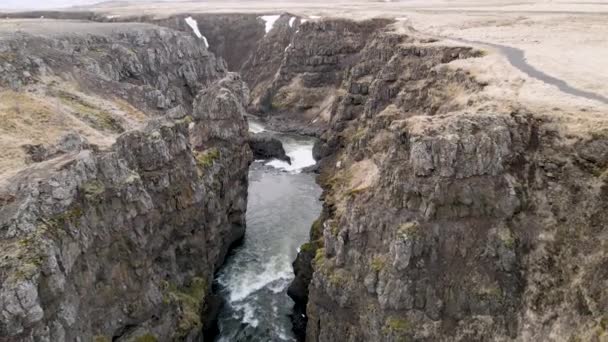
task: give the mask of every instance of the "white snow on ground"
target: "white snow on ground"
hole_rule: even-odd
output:
[[[106,16],[106,18],[111,20],[112,19],[118,18],[121,16],[119,15],[110,15]]]
[[[308,19],[301,19],[300,23],[301,21],[301,25],[302,24],[308,21]]]
[[[291,17],[289,21],[289,26],[292,27],[293,27],[293,25],[296,19],[296,17]]]
[[[323,17],[319,16],[310,16],[310,19],[317,20],[315,19],[320,19]]]
[[[287,50],[291,48],[292,44],[290,43],[285,49],[284,51],[286,52]]]
[[[280,18],[280,15],[267,15],[265,16],[261,16],[260,18],[265,21],[265,32],[268,33],[272,30],[273,27],[275,22]]]
[[[205,36],[203,36],[199,30],[198,25],[196,20],[191,17],[186,17],[188,18],[185,18],[186,23],[190,26],[193,31],[198,38],[203,39],[205,45],[208,49],[209,45],[208,42]]]

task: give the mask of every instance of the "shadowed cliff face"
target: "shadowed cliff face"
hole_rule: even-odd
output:
[[[59,341],[80,339],[93,341],[128,340],[154,337],[159,340],[197,340],[208,321],[207,312],[212,309],[211,286],[215,270],[221,265],[230,245],[243,236],[247,194],[247,172],[252,155],[247,144],[247,125],[244,115],[249,91],[238,75],[226,73],[222,65],[192,38],[172,30],[148,27],[104,26],[97,31],[93,22],[87,34],[21,34],[13,40],[0,41],[3,51],[23,57],[0,60],[3,71],[2,86],[11,86],[17,95],[27,89],[62,87],[68,82],[77,80],[79,96],[112,96],[110,101],[138,99],[132,103],[143,110],[151,108],[163,116],[145,120],[134,129],[118,136],[113,144],[99,148],[81,139],[67,137],[42,158],[3,182],[0,188],[0,336],[10,341]],[[50,91],[43,96],[60,100],[62,96]],[[77,108],[83,113],[98,113],[85,106]]]

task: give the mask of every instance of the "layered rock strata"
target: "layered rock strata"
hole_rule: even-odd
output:
[[[345,30],[340,22],[306,24],[300,32],[323,32],[302,42],[293,41],[294,50],[284,58],[301,53],[309,60],[316,60],[328,70],[315,66],[298,73],[300,66],[284,70],[281,74],[292,75],[279,84],[292,84],[294,79],[338,80],[328,119],[329,127],[314,151],[322,166],[319,180],[324,189],[325,209],[311,231],[311,241],[303,246],[295,264],[296,278],[289,291],[301,310],[306,305],[307,324],[305,336],[307,341],[354,341],[599,340],[605,337],[606,275],[599,271],[608,259],[605,249],[608,149],[608,135],[590,125],[584,135],[564,118],[537,114],[521,106],[493,101],[482,95],[485,84],[450,62],[484,55],[469,48],[445,45],[413,35],[397,34],[384,29],[375,30],[340,64],[341,50],[326,46],[319,35],[336,35],[336,41],[348,41],[354,30]],[[272,93],[283,98],[302,96],[285,85]],[[295,326],[303,332],[301,320]]]

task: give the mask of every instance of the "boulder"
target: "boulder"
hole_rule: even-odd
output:
[[[254,134],[249,137],[248,141],[249,145],[252,150],[255,159],[273,159],[273,158],[285,161],[291,164],[290,156],[287,156],[282,144],[279,140],[268,133],[262,133]]]

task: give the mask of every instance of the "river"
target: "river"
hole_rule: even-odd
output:
[[[292,164],[276,160],[268,161],[254,161],[249,172],[249,193],[246,219],[247,227],[243,243],[232,251],[225,264],[219,272],[216,281],[221,295],[226,302],[219,314],[218,323],[220,332],[217,341],[222,342],[253,341],[295,341],[289,316],[292,312],[293,302],[287,295],[287,287],[293,278],[292,263],[296,256],[298,247],[308,240],[310,226],[320,213],[322,203],[318,200],[322,190],[315,182],[315,175],[301,172],[303,168],[314,164],[312,148],[314,142],[312,138],[288,134],[275,133],[292,160]],[[250,132],[262,132],[265,128],[258,122],[250,121]]]

